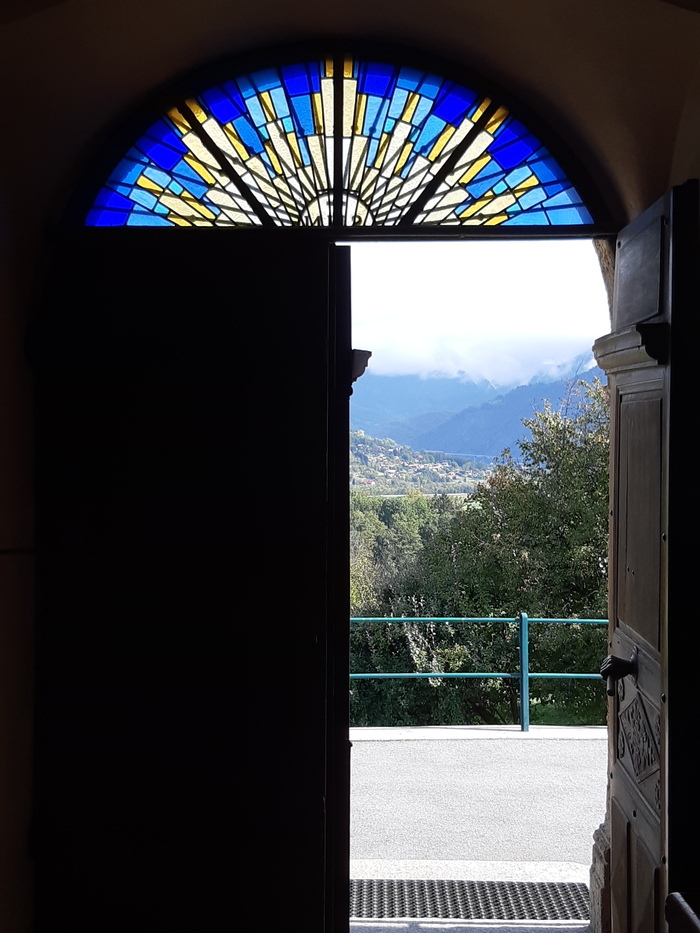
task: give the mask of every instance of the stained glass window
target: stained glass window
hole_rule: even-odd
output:
[[[594,223],[576,188],[542,142],[505,107],[476,91],[421,70],[345,57],[341,74],[332,59],[266,69],[234,78],[174,104],[126,153],[97,195],[85,223],[90,226],[402,226],[413,225],[470,226],[562,226]]]

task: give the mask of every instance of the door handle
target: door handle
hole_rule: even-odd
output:
[[[608,655],[604,660],[601,665],[600,671],[601,677],[607,681],[607,686],[606,691],[608,696],[613,696],[615,692],[615,682],[620,679],[630,674],[636,675],[637,671],[637,656],[635,651],[630,658],[626,659],[613,655]]]

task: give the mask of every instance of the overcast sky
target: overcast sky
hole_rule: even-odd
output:
[[[610,331],[607,300],[598,261],[590,241],[570,240],[529,242],[355,243],[351,247],[353,347],[372,350],[371,371],[379,375],[406,374],[459,376],[477,381],[485,378],[497,386],[527,383],[535,375],[555,375],[574,357],[589,353],[594,339]]]

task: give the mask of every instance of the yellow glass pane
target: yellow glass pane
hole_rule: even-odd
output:
[[[186,102],[188,106],[200,124],[203,124],[207,119],[207,115],[202,109],[197,102],[193,99],[188,99]]]
[[[443,131],[438,138],[428,156],[431,161],[435,161],[442,152],[450,138],[452,137],[455,132],[455,128],[452,126],[448,126]]]
[[[191,155],[187,155],[184,157],[187,164],[205,181],[210,185],[216,185],[216,179],[202,163]]]
[[[279,175],[283,175],[282,167],[273,146],[268,141],[265,145],[265,150],[272,163],[274,171]]]
[[[234,128],[229,125],[225,125],[224,130],[235,151],[241,160],[245,162],[249,157],[248,151]]]
[[[508,116],[510,112],[504,107],[499,107],[495,113],[488,121],[485,128],[487,132],[494,134],[497,130]]]
[[[323,111],[321,97],[319,92],[311,94],[311,100],[315,131],[318,135],[323,132]]]
[[[362,135],[362,129],[364,121],[367,99],[366,94],[357,94],[357,100],[356,113],[354,129],[354,133],[358,135]]]
[[[180,131],[184,133],[191,131],[191,127],[188,121],[184,118],[179,110],[174,107],[167,112],[169,117]]]
[[[479,212],[489,203],[490,199],[489,197],[484,197],[477,200],[465,210],[461,216],[466,218],[474,215]]]
[[[163,191],[162,186],[158,184],[151,179],[144,175],[141,175],[138,179],[136,183],[138,186],[155,193],[159,193]]]
[[[384,160],[389,142],[389,136],[385,131],[381,136],[375,160],[375,165],[377,168],[381,168]]]
[[[276,116],[272,100],[269,91],[264,91],[260,93],[260,100],[265,118],[269,121],[274,120]]]
[[[491,157],[488,155],[482,155],[482,156],[474,160],[465,173],[460,177],[459,182],[461,184],[466,184],[473,178],[491,161]]]
[[[475,123],[477,122],[492,102],[490,98],[485,97],[481,102],[472,117],[472,121]]]
[[[410,123],[414,115],[417,106],[422,96],[415,92],[410,92],[408,96],[407,100],[401,119]]]
[[[518,183],[514,190],[515,195],[519,197],[528,190],[534,186],[538,186],[539,182],[537,178],[533,173],[529,177]]]
[[[193,205],[170,193],[165,193],[160,200],[160,203],[171,211],[181,216],[188,217],[194,219],[199,216],[198,212],[194,210]]]
[[[286,137],[288,145],[292,154],[295,166],[298,168],[302,166],[303,161],[299,147],[297,136],[293,132],[289,132]]]
[[[401,171],[405,165],[410,155],[413,150],[413,143],[406,143],[403,148],[398,160],[394,171],[398,175]]]

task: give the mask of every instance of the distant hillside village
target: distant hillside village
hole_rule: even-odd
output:
[[[573,361],[566,378],[511,388],[500,395],[494,387],[485,383],[475,384],[447,378],[421,378],[416,376],[382,377],[368,372],[356,385],[351,404],[350,463],[350,488],[374,496],[404,495],[416,490],[426,495],[471,493],[479,482],[486,478],[505,450],[519,458],[519,442],[526,433],[523,422],[550,401],[553,410],[573,415],[571,394],[574,383],[580,379],[591,384],[603,375],[596,366],[581,370],[588,363],[582,358]]]
[[[473,491],[476,484],[486,476],[490,467],[490,462],[479,462],[438,452],[414,451],[411,447],[401,445],[390,439],[376,439],[359,430],[350,433],[350,489],[364,491],[370,495],[404,495],[414,490],[427,494],[465,494]]]

